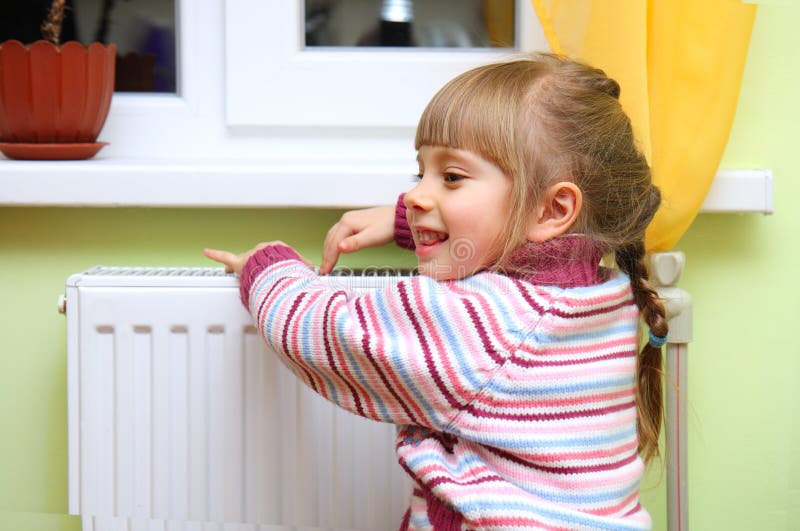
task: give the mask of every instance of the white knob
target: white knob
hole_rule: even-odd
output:
[[[650,276],[655,285],[660,286],[674,286],[678,281],[683,271],[685,264],[685,255],[681,252],[659,252],[653,253],[650,257]]]
[[[62,294],[58,296],[57,307],[59,313],[64,314],[66,313],[66,306],[67,300],[65,295],[63,294]]]

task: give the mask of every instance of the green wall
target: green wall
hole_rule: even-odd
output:
[[[800,147],[796,130],[800,120],[797,97],[800,80],[800,6],[761,5],[759,9],[737,115],[722,168],[771,168],[775,176],[775,215],[701,215],[677,246],[687,254],[688,267],[681,284],[694,298],[695,339],[691,346],[689,364],[689,461],[690,528],[703,531],[800,530],[800,394],[793,379],[800,374],[800,334],[796,333],[800,314],[800,292],[796,280],[800,253],[795,247],[800,229],[800,213],[790,205],[800,194]],[[62,208],[0,208],[0,336],[2,343],[0,361],[0,530],[78,531],[79,519],[67,516],[65,361],[64,317],[56,313],[56,299],[68,275],[94,265],[211,265],[200,254],[205,245],[242,250],[261,240],[283,239],[312,260],[318,260],[325,232],[341,213],[333,210],[66,209]],[[655,529],[663,531],[665,479],[656,467],[645,482],[644,502],[658,520]],[[409,257],[389,247],[346,259],[347,265],[391,264],[410,266]]]
[[[688,270],[680,285],[693,294],[695,339],[689,352],[689,453],[690,524],[694,530],[800,530],[800,391],[796,381],[800,373],[800,290],[798,282],[800,211],[794,202],[800,195],[800,145],[798,141],[800,69],[800,5],[796,2],[759,6],[737,114],[722,166],[728,168],[771,168],[774,173],[774,215],[701,215],[677,246],[687,254]]]

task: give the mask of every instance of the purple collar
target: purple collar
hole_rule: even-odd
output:
[[[601,246],[582,235],[567,235],[543,242],[528,243],[512,253],[502,269],[516,276],[539,285],[549,285],[565,288],[597,285],[602,282],[599,265],[604,253]]]

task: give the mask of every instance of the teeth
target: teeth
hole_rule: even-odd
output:
[[[417,234],[420,243],[429,243],[437,241],[444,240],[447,238],[446,234],[430,231],[419,231]]]

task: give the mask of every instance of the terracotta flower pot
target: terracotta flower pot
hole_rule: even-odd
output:
[[[112,44],[104,45],[97,42],[87,46],[75,41],[66,42],[60,48],[48,41],[40,40],[27,47],[15,39],[0,43],[0,151],[10,158],[41,159],[75,159],[90,158],[107,143],[96,141],[107,117],[114,89],[116,46]]]

